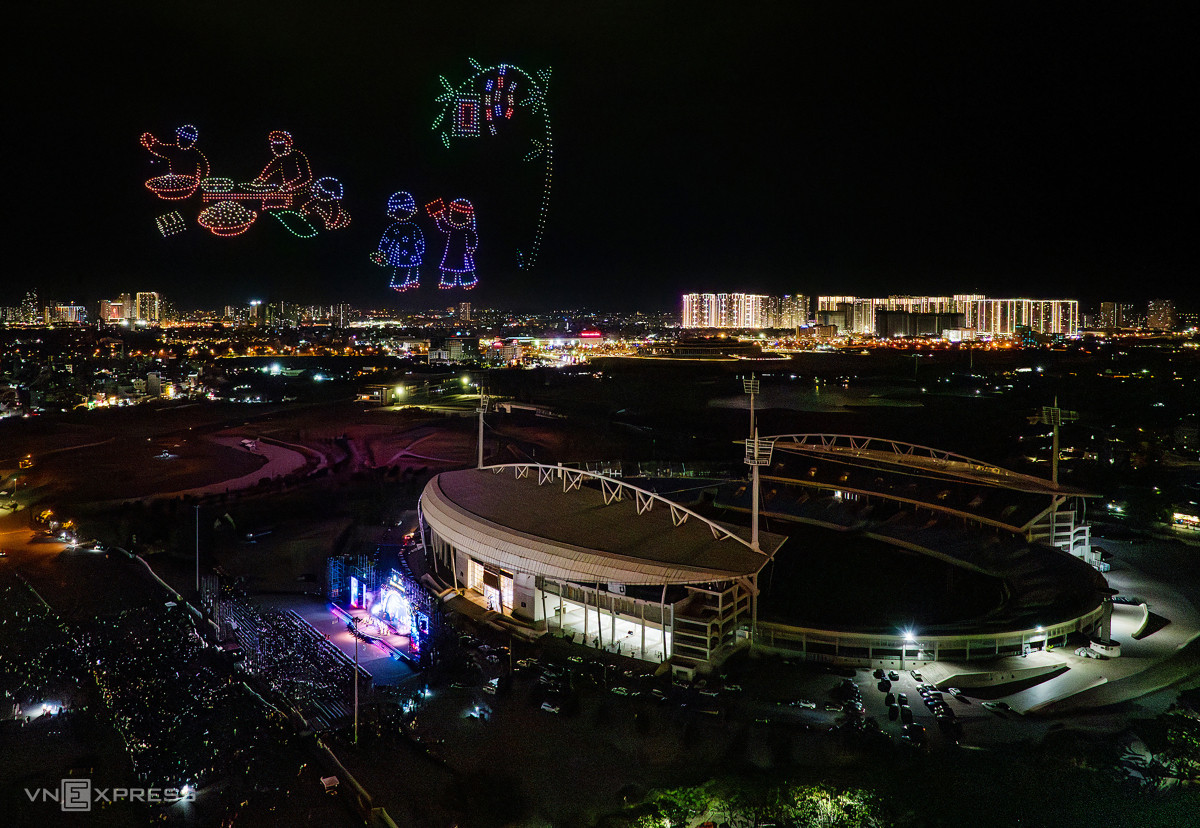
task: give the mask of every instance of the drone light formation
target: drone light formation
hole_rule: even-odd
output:
[[[350,215],[343,203],[344,189],[341,181],[332,177],[314,178],[308,157],[295,147],[292,135],[284,130],[273,130],[267,135],[271,158],[256,177],[240,184],[232,178],[212,175],[207,159],[195,146],[199,132],[190,124],[176,129],[176,143],[161,143],[148,131],[141,136],[141,145],[154,156],[168,162],[168,174],[149,179],[145,186],[163,200],[184,200],[199,192],[204,205],[197,217],[197,224],[219,237],[239,236],[253,225],[259,214],[251,205],[270,215],[291,234],[300,238],[313,238],[322,230],[338,230],[350,225]],[[168,215],[156,220],[156,226],[164,237],[181,230]]]
[[[422,263],[425,246],[424,235],[419,226],[411,220],[417,215],[416,201],[410,192],[401,191],[390,195],[387,204],[387,215],[394,221],[383,233],[377,249],[369,256],[376,265],[391,267],[391,278],[389,287],[401,293],[419,287],[419,269]]]
[[[177,210],[158,217],[155,220],[156,227],[164,238],[182,232],[186,229],[186,224],[182,215]]]
[[[154,156],[167,164],[167,173],[147,180],[144,185],[159,198],[165,200],[185,200],[195,193],[201,181],[209,175],[209,161],[195,145],[200,133],[193,125],[182,125],[176,129],[176,142],[161,142],[150,132],[143,133],[140,139],[141,145]]]
[[[470,289],[479,283],[475,271],[474,254],[478,241],[474,208],[470,201],[460,198],[451,201],[448,208],[438,199],[426,205],[426,210],[446,239],[445,247],[439,268],[440,274],[439,289],[461,288]]]
[[[533,139],[531,148],[524,158],[531,161],[540,156],[544,162],[543,188],[532,241],[527,251],[518,250],[518,265],[523,268],[535,267],[544,234],[548,214],[553,173],[553,136],[545,95],[551,72],[549,68],[538,70],[532,74],[510,63],[485,67],[475,60],[469,59],[474,73],[456,87],[443,76],[438,77],[445,91],[434,99],[443,106],[432,125],[433,130],[441,129],[441,140],[448,149],[454,139],[467,139],[483,137],[485,127],[488,135],[495,136],[503,123],[511,120],[524,109],[531,115],[541,117],[543,136],[542,140]]]

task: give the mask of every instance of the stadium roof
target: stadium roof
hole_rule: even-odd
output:
[[[1072,497],[1097,497],[1101,495],[1054,483],[1050,480],[1004,469],[989,463],[949,452],[895,440],[860,436],[829,434],[794,434],[768,437],[776,450],[841,459],[857,465],[875,464],[918,470],[931,476],[938,476],[1038,495],[1060,495]]]
[[[578,583],[671,584],[704,583],[756,575],[782,544],[786,537],[761,532],[759,552],[749,546],[750,530],[716,523],[667,500],[631,486],[568,469],[525,465],[444,472],[434,477],[425,488],[420,505],[426,521],[444,538],[476,559],[514,571]],[[602,484],[599,488],[577,485],[585,479]]]

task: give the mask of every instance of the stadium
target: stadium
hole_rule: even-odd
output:
[[[561,466],[507,464],[441,473],[428,482],[420,501],[421,520],[433,569],[444,585],[486,607],[496,622],[651,661],[669,661],[678,669],[709,669],[745,643],[815,661],[907,667],[934,661],[978,661],[1065,644],[1072,635],[1107,641],[1112,595],[1097,569],[1083,510],[1091,494],[950,453],[894,441],[844,435],[785,435],[759,439],[773,450],[753,473],[760,478],[759,516],[771,531],[736,526],[752,511],[752,483],[713,482],[698,501],[686,503],[618,478]]]

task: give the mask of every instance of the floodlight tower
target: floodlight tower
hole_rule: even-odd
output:
[[[1059,409],[1056,396],[1054,406],[1043,406],[1040,413],[1030,418],[1030,423],[1052,425],[1052,438],[1051,479],[1054,484],[1058,485],[1058,468],[1060,449],[1060,427],[1063,423],[1076,421],[1080,418],[1077,412]]]
[[[484,461],[484,413],[486,412],[488,404],[488,398],[486,394],[481,391],[479,407],[476,409],[479,416],[478,425],[478,455],[477,468],[482,469]]]
[[[755,423],[754,413],[754,400],[759,391],[759,380],[752,375],[749,379],[743,379],[744,392],[750,396],[750,435],[746,442],[745,453],[745,463],[751,468],[752,484],[752,511],[751,544],[754,551],[761,552],[759,534],[760,468],[770,464],[773,447],[773,440],[760,441]],[[757,632],[757,573],[750,579],[755,593],[751,596],[752,604],[752,638]]]

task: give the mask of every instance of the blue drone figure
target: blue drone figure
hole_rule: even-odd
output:
[[[395,221],[383,233],[377,250],[369,256],[378,265],[392,267],[390,287],[400,292],[419,287],[419,270],[425,248],[424,236],[420,228],[412,222],[417,212],[416,200],[410,193],[401,191],[390,196],[387,205],[387,215]]]

